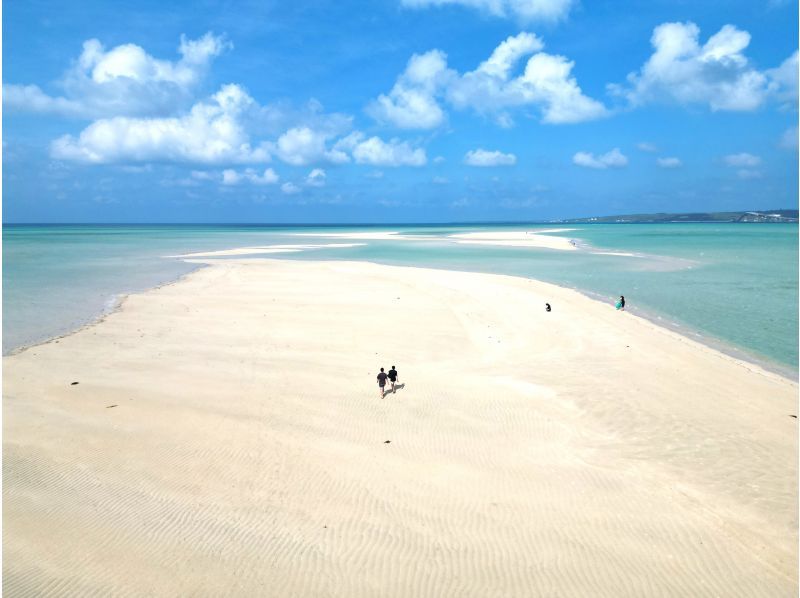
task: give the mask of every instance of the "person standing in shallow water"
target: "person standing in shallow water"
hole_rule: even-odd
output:
[[[388,371],[388,377],[391,383],[391,392],[394,393],[395,391],[395,385],[398,379],[398,373],[393,364],[392,368]]]
[[[380,372],[377,376],[378,383],[379,387],[379,393],[382,399],[385,395],[384,390],[386,383],[388,375],[384,372],[384,368],[380,368]]]
[[[621,310],[624,311],[625,309],[625,299],[623,295],[621,295],[615,306],[617,310]]]

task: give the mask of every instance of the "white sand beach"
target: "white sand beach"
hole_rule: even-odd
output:
[[[93,326],[3,359],[3,589],[6,596],[567,596],[572,597],[797,596],[797,384],[568,289],[521,278],[348,262],[320,262],[238,258],[216,261],[171,285],[127,297],[120,309]],[[380,399],[375,379],[379,367],[399,369],[401,389]]]

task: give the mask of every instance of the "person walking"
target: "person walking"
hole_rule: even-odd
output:
[[[388,377],[391,383],[391,392],[395,394],[395,385],[398,380],[398,373],[394,365],[391,368],[388,373]]]
[[[384,372],[384,368],[380,368],[380,372],[377,376],[378,385],[379,387],[379,392],[382,399],[385,395],[384,390],[386,382],[388,375]]]

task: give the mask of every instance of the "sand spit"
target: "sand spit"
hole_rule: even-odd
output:
[[[569,232],[576,229],[564,228],[525,231],[489,231],[449,235],[448,239],[455,239],[458,244],[469,244],[502,246],[544,248],[571,251],[577,250],[576,244],[566,237],[549,236],[549,233]]]
[[[281,253],[294,253],[312,249],[348,248],[366,245],[363,243],[331,243],[329,244],[312,244],[308,245],[290,244],[244,247],[223,250],[183,254],[177,255],[163,256],[169,258],[185,258],[208,257],[242,256]]]
[[[354,263],[237,259],[218,261],[172,285],[128,297],[116,313],[70,336],[4,358],[3,445],[3,589],[6,596],[606,596],[797,596],[797,384],[564,288],[511,277]],[[397,364],[403,389],[380,400],[375,383],[377,367]]]
[[[291,236],[314,237],[365,240],[412,240],[425,237],[417,237],[409,235],[402,235],[396,231],[371,231],[369,232],[356,232],[334,233],[290,233]]]

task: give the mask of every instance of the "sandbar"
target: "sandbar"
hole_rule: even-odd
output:
[[[489,231],[457,234],[449,235],[448,239],[454,239],[457,243],[464,244],[540,248],[573,251],[577,250],[577,245],[568,238],[559,236],[550,236],[550,233],[568,232],[576,229],[564,228],[524,231]]]
[[[91,327],[3,358],[3,587],[5,595],[302,596],[743,596],[796,596],[797,585],[797,383],[564,288],[516,277],[348,262],[240,258],[215,260],[173,284],[126,297],[118,310]],[[397,365],[402,387],[382,398],[378,395],[377,369]]]

